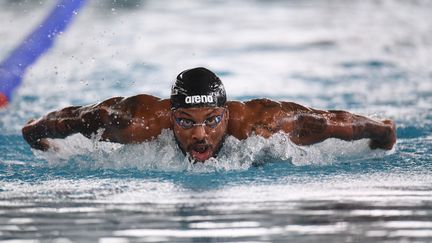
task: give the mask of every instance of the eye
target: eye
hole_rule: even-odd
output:
[[[217,126],[221,121],[222,118],[221,115],[216,115],[218,116],[213,116],[206,119],[205,122],[206,126],[213,127]]]
[[[189,119],[183,118],[177,118],[176,120],[179,125],[184,128],[189,128],[193,126],[194,123],[195,122]]]

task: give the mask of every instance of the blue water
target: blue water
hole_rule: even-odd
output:
[[[432,4],[427,1],[371,1],[351,2],[334,0],[330,1],[133,1],[93,1],[79,13],[70,29],[59,37],[54,48],[29,70],[10,107],[0,112],[0,241],[17,240],[21,242],[274,242],[432,242],[432,73]],[[317,145],[305,147],[294,146],[282,133],[267,139],[252,137],[243,142],[229,137],[218,159],[202,165],[190,165],[179,152],[169,132],[165,132],[153,142],[126,146],[87,139],[78,135],[54,142],[60,149],[56,152],[32,151],[22,138],[19,131],[27,120],[65,106],[94,103],[112,96],[125,96],[142,93],[168,97],[172,81],[179,71],[195,66],[205,66],[217,71],[225,84],[229,99],[244,100],[260,97],[289,101],[320,109],[341,109],[376,118],[390,118],[396,121],[398,141],[393,151],[370,151],[367,140],[348,142],[331,139]],[[0,28],[2,58],[41,21],[54,2],[17,1],[0,3],[0,21],[7,24]]]

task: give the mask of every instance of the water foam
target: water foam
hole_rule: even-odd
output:
[[[64,139],[53,139],[52,142],[55,148],[47,152],[34,151],[36,156],[46,160],[49,166],[61,166],[67,163],[76,163],[79,167],[95,169],[101,168],[114,169],[135,168],[139,170],[174,171],[186,171],[199,172],[241,170],[245,170],[254,165],[261,165],[273,161],[292,163],[297,166],[308,165],[325,165],[342,161],[384,156],[386,152],[379,150],[369,150],[367,139],[350,142],[343,141],[336,139],[328,139],[321,143],[310,146],[299,146],[291,142],[286,133],[276,133],[268,139],[254,135],[244,140],[239,140],[232,136],[228,136],[217,158],[210,158],[205,164],[200,163],[192,164],[179,150],[171,130],[165,130],[156,139],[138,144],[123,145],[114,143],[98,141],[98,135],[89,140],[81,135],[74,135]]]

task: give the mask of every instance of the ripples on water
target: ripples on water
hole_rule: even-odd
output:
[[[126,1],[92,1],[77,17],[73,26],[57,40],[55,47],[28,72],[9,109],[0,112],[0,240],[21,240],[99,242],[239,242],[309,242],[313,241],[334,242],[352,241],[359,242],[432,241],[431,151],[432,128],[432,33],[431,4],[427,1],[371,1],[351,2],[335,1],[252,1],[247,3],[227,1]],[[309,106],[324,109],[344,109],[378,118],[387,117],[397,121],[399,138],[395,151],[369,151],[366,139],[352,143],[331,139],[312,147],[299,147],[292,144],[280,133],[267,140],[255,136],[241,142],[229,137],[218,159],[204,165],[191,165],[179,152],[170,132],[165,132],[154,142],[128,146],[91,141],[79,135],[55,142],[61,151],[44,153],[31,151],[20,136],[20,129],[27,119],[67,105],[89,104],[112,96],[125,96],[143,92],[167,98],[173,77],[181,70],[201,65],[215,69],[224,81],[229,98],[243,100],[259,97],[293,101]],[[2,58],[40,21],[54,1],[11,1],[0,3],[0,21],[8,24],[0,29]]]

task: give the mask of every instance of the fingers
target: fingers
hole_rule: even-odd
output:
[[[45,151],[49,150],[51,146],[50,145],[50,144],[47,139],[43,138],[45,139],[39,139],[35,142],[29,145],[33,148],[38,150]]]
[[[377,139],[372,139],[369,145],[371,149],[378,149],[391,150],[396,142],[396,128],[395,123],[391,120],[383,120],[382,123],[385,124],[385,132]]]
[[[394,142],[390,141],[370,140],[369,146],[372,150],[376,149],[391,150],[393,148]]]
[[[50,144],[47,139],[43,138],[38,138],[41,133],[38,128],[35,124],[36,119],[30,119],[22,129],[22,131],[23,137],[32,148],[43,151],[46,151],[50,148]]]

